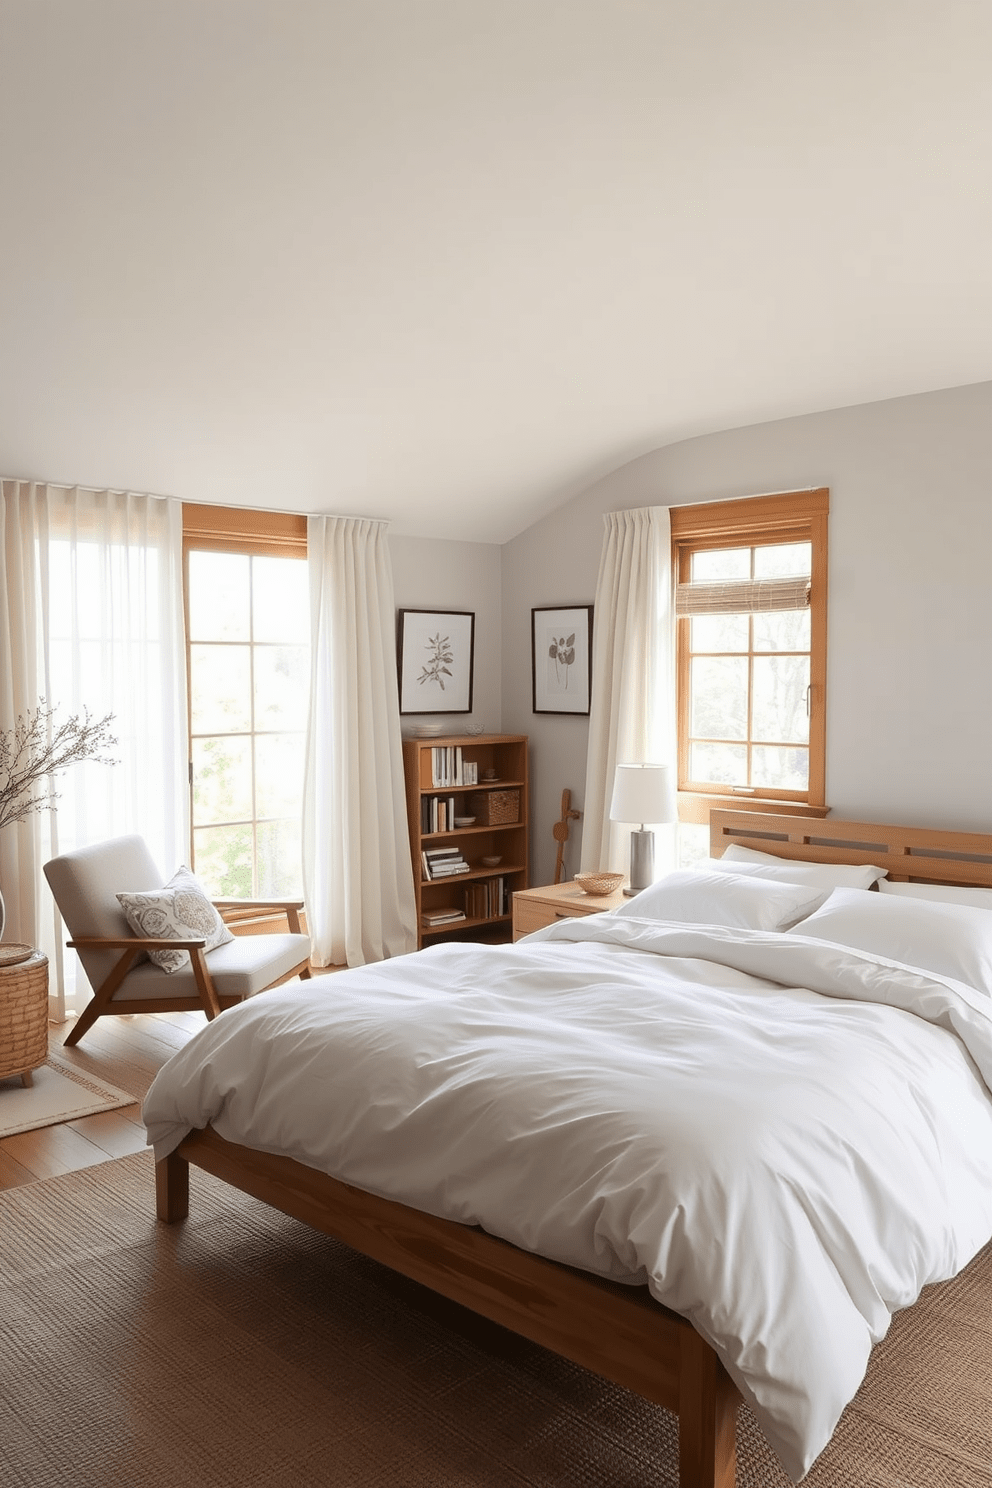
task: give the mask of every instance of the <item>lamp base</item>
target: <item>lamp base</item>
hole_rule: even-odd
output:
[[[654,845],[655,835],[652,830],[642,829],[630,832],[630,863],[629,888],[623,891],[629,898],[654,883]]]

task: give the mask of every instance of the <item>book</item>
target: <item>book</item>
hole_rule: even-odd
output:
[[[437,915],[422,915],[422,922],[425,926],[433,928],[443,924],[450,924],[467,918],[463,911],[457,910],[447,914]]]

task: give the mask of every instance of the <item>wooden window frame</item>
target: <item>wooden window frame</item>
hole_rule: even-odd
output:
[[[687,777],[689,720],[689,616],[676,619],[676,649],[679,815],[681,821],[706,822],[713,806],[825,817],[825,790],[828,528],[829,489],[819,488],[675,508],[671,509],[672,564],[675,583],[688,582],[692,554],[700,550],[804,542],[811,544],[809,775],[806,793],[715,786],[683,789]]]
[[[307,560],[307,517],[301,514],[183,503],[183,596],[186,655],[187,716],[192,741],[191,652],[189,613],[189,555],[191,551],[217,551],[264,557],[284,557]],[[193,762],[191,749],[188,770],[190,813],[190,863],[194,864],[193,785]],[[268,925],[262,924],[256,928],[266,929]]]

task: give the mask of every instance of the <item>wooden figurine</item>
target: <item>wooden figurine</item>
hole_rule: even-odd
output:
[[[558,846],[554,883],[559,885],[562,879],[564,847],[569,835],[569,820],[578,820],[581,816],[580,812],[571,808],[570,802],[571,794],[567,788],[563,791],[561,805],[561,819],[553,826],[553,834]]]

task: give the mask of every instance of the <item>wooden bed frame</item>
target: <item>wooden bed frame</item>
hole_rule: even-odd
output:
[[[156,1165],[158,1218],[173,1223],[188,1216],[190,1163],[509,1329],[677,1413],[679,1424],[679,1488],[732,1488],[736,1477],[735,1424],[740,1395],[714,1352],[687,1321],[656,1303],[645,1288],[614,1284],[519,1249],[478,1229],[441,1219],[362,1192],[299,1163],[232,1144],[209,1129],[191,1132],[171,1155]],[[805,862],[872,863],[887,869],[892,879],[992,887],[992,836],[716,809],[711,814],[711,856],[719,857],[730,842]]]

